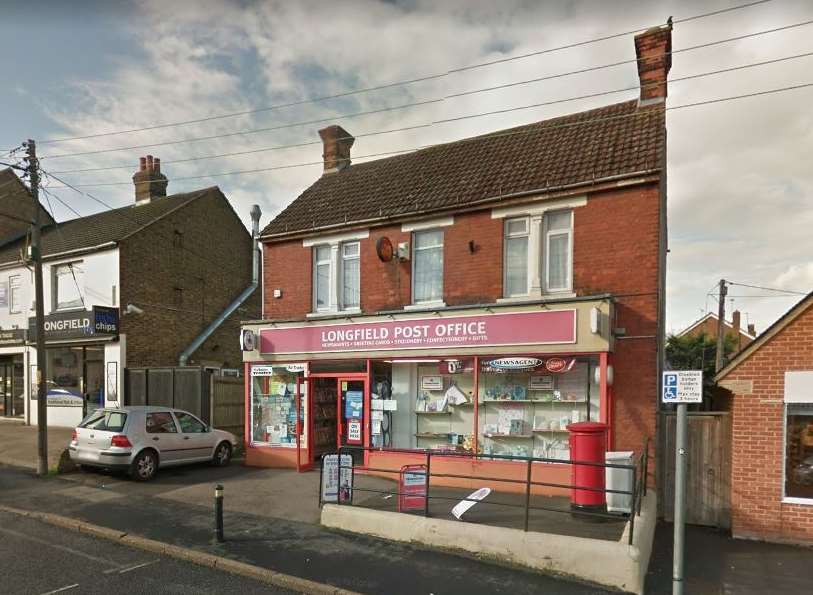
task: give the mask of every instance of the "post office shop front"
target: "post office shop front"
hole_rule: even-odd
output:
[[[364,445],[378,450],[356,454],[357,463],[397,465],[420,462],[424,449],[460,454],[460,464],[473,465],[470,456],[477,453],[479,464],[510,469],[513,464],[489,459],[489,454],[569,459],[567,424],[584,421],[611,421],[611,346],[608,324],[614,307],[611,298],[570,299],[565,303],[516,307],[463,308],[453,312],[367,316],[300,323],[251,323],[244,326],[247,391],[246,447],[248,465],[296,467],[302,471],[318,465],[322,455],[344,445]]]
[[[47,315],[44,322],[46,349],[46,371],[44,380],[47,388],[48,412],[48,426],[76,426],[88,410],[118,402],[120,391],[120,368],[122,351],[118,331],[118,309],[93,305],[91,309],[56,313]],[[38,390],[37,383],[36,350],[31,347],[29,379],[28,416],[31,424],[37,423],[37,406]],[[31,318],[29,332],[29,344],[34,346],[36,342],[36,322]]]

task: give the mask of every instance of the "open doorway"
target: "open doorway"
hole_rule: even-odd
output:
[[[316,463],[320,461],[323,455],[336,450],[338,439],[337,423],[338,389],[336,378],[310,378],[310,388],[309,392],[312,397],[312,433],[313,437],[312,462]]]

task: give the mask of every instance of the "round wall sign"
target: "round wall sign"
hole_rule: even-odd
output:
[[[392,260],[394,255],[394,250],[392,242],[386,237],[382,237],[378,239],[376,246],[376,252],[379,258],[383,262],[388,262]]]
[[[242,340],[241,349],[244,351],[253,351],[256,346],[256,337],[253,331],[248,329],[244,329],[242,333]]]
[[[575,363],[575,359],[573,359],[569,362],[563,358],[556,357],[548,359],[545,363],[545,368],[549,371],[555,373],[565,372],[570,370]]]

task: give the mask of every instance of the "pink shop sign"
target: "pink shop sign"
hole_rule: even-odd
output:
[[[505,313],[477,316],[456,316],[390,321],[349,323],[260,329],[260,352],[264,354],[289,354],[331,352],[410,350],[440,348],[510,346],[576,343],[576,310],[556,310],[551,311]]]

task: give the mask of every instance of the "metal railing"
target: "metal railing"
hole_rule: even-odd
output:
[[[360,452],[407,454],[424,458],[425,470],[409,470],[410,475],[425,475],[424,491],[419,493],[355,487],[355,476],[357,472],[385,474],[399,476],[403,473],[402,468],[390,469],[367,466],[350,465],[351,475],[350,498],[344,501],[340,494],[334,503],[342,505],[354,505],[353,494],[357,492],[375,493],[399,497],[404,496],[419,497],[424,500],[423,516],[430,517],[430,500],[441,500],[458,502],[467,501],[490,505],[523,509],[523,530],[528,532],[531,511],[563,513],[589,518],[618,520],[628,519],[630,526],[628,538],[629,544],[633,543],[635,516],[640,516],[643,500],[647,493],[650,442],[647,437],[640,453],[633,457],[633,464],[613,463],[539,457],[526,457],[507,455],[466,453],[427,449],[404,449],[356,446],[345,446],[331,454],[338,454],[338,478],[342,477],[348,466],[342,464],[342,455]],[[619,490],[597,487],[533,480],[534,463],[549,463],[595,467],[626,470],[632,474],[632,485],[630,490]],[[616,514],[599,510],[573,508],[565,509],[531,504],[531,498],[534,487],[542,487],[626,495],[630,497],[630,513]],[[434,478],[457,479],[474,481],[524,485],[524,504],[517,504],[505,502],[485,501],[468,497],[450,497],[431,493],[431,483]],[[451,473],[432,472],[432,461],[439,458],[467,458],[473,461],[484,461],[495,460],[522,463],[526,466],[525,479]],[[321,480],[319,490],[319,505],[323,504]]]

